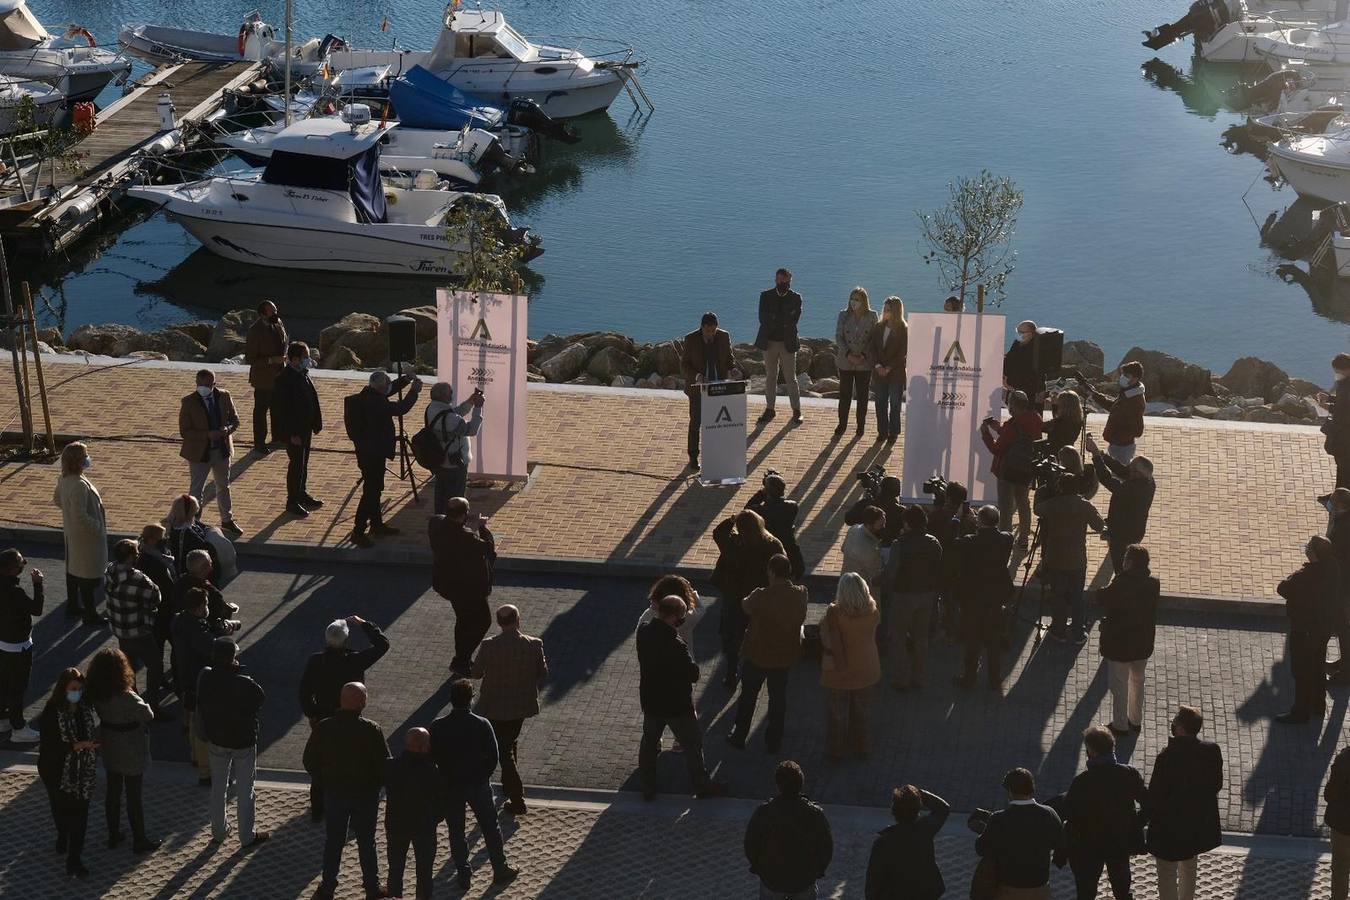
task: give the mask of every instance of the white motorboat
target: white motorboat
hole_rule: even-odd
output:
[[[213,62],[262,61],[279,68],[285,65],[285,42],[278,38],[275,27],[263,21],[261,15],[255,11],[246,16],[236,35],[173,28],[151,24],[124,25],[119,34],[119,42],[130,52],[153,63],[174,62],[185,60]],[[345,46],[344,41],[329,33],[323,39],[315,38],[294,44],[291,54],[291,70],[298,77],[306,77],[316,74],[324,65],[331,50]]]
[[[65,97],[55,88],[42,82],[28,81],[8,76],[0,76],[0,135],[10,135],[26,127],[43,128],[51,124],[59,114],[65,102]],[[32,102],[27,121],[22,121],[21,109],[26,101]]]
[[[1334,22],[1335,0],[1196,0],[1182,18],[1146,33],[1145,46],[1157,50],[1188,35],[1193,36],[1196,55],[1209,62],[1222,63],[1255,63],[1263,60],[1257,48],[1262,40],[1285,40],[1291,29],[1313,30]]]
[[[449,243],[445,219],[456,207],[481,203],[510,226],[504,203],[495,195],[386,187],[379,174],[380,143],[393,126],[362,121],[353,114],[351,126],[335,118],[313,118],[294,123],[275,137],[266,167],[238,175],[218,176],[180,185],[132,187],[127,194],[156,204],[214,253],[233,261],[286,268],[374,273],[442,276],[453,273],[456,260],[467,248]],[[524,229],[510,229],[510,238],[531,245],[533,255],[538,255],[537,241]]]
[[[1350,22],[1340,21],[1316,28],[1297,27],[1284,29],[1261,37],[1254,42],[1256,52],[1276,68],[1289,61],[1297,60],[1309,65],[1321,67],[1350,65]]]
[[[91,33],[74,25],[61,37],[50,35],[27,7],[26,0],[0,0],[0,75],[44,82],[57,88],[70,103],[92,99],[113,79],[124,80],[130,73],[132,63],[119,54],[97,47]]]
[[[628,47],[599,56],[588,56],[579,50],[532,42],[509,25],[500,11],[458,9],[454,2],[446,10],[442,32],[430,52],[408,51],[345,50],[332,53],[331,63],[337,70],[388,64],[398,76],[418,64],[451,85],[505,106],[518,97],[535,100],[544,112],[555,118],[568,118],[606,109],[617,97],[638,65]]]
[[[1341,131],[1336,133],[1291,137],[1270,145],[1267,165],[1272,174],[1286,181],[1300,196],[1333,202],[1350,202],[1350,131]]]

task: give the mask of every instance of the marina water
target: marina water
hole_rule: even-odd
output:
[[[514,219],[543,235],[547,253],[531,264],[531,335],[612,328],[642,339],[667,338],[694,328],[703,310],[715,309],[736,340],[753,340],[756,298],[778,265],[790,265],[806,302],[802,333],[828,335],[851,286],[864,285],[876,305],[890,292],[903,295],[910,309],[937,310],[946,292],[921,256],[916,210],[942,205],[950,179],[987,169],[1014,178],[1026,197],[1017,235],[1018,265],[1002,310],[1103,344],[1110,366],[1133,343],[1224,370],[1239,355],[1257,355],[1325,384],[1330,356],[1346,348],[1350,287],[1293,273],[1262,244],[1257,223],[1293,204],[1292,190],[1271,191],[1258,159],[1226,154],[1219,136],[1242,116],[1222,109],[1222,89],[1232,77],[1194,71],[1189,42],[1163,50],[1164,71],[1184,92],[1156,86],[1139,69],[1154,54],[1139,45],[1141,30],[1184,13],[1186,0],[1116,3],[1103,0],[944,0],[714,4],[689,0],[510,0],[507,18],[524,34],[616,37],[636,46],[656,114],[636,119],[627,99],[580,123],[586,140],[576,147],[549,146],[539,175],[503,191]],[[111,320],[151,328],[277,297],[292,322],[327,323],[354,309],[381,314],[433,300],[432,282],[242,267],[211,256],[177,226],[158,216],[77,247],[65,263],[27,270],[48,306],[44,318],[68,327]],[[300,39],[335,31],[356,46],[429,48],[440,26],[443,3],[296,0],[296,34]],[[51,28],[77,21],[110,45],[122,23],[148,22],[234,33],[251,3],[32,0],[32,9]],[[260,6],[266,21],[282,25],[282,3],[269,0]]]

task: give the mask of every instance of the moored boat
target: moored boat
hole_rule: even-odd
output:
[[[43,82],[54,87],[64,95],[68,103],[92,99],[113,79],[123,80],[130,74],[131,62],[120,55],[98,47],[90,32],[75,25],[59,36],[51,35],[26,5],[26,0],[0,0],[0,75]]]

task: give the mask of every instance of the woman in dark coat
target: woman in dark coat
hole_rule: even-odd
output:
[[[1186,900],[1193,900],[1197,856],[1218,846],[1222,840],[1217,796],[1224,784],[1222,753],[1216,744],[1198,739],[1204,719],[1198,709],[1182,706],[1174,718],[1168,746],[1156,757],[1148,788],[1150,816],[1147,835],[1147,849],[1155,857],[1159,883],[1168,882],[1178,887],[1173,895]]]
[[[125,839],[120,829],[121,798],[125,790],[128,817],[133,839],[133,852],[146,853],[158,848],[160,842],[146,837],[141,789],[150,754],[148,727],[155,717],[151,707],[135,690],[135,674],[126,656],[119,649],[107,648],[99,651],[90,662],[86,689],[87,701],[94,706],[100,721],[100,751],[107,776],[107,790],[105,796],[105,815],[110,849],[120,845]]]
[[[87,825],[89,804],[96,788],[97,742],[95,717],[91,706],[83,699],[84,676],[78,668],[71,667],[64,670],[57,679],[52,693],[40,716],[41,743],[39,747],[38,774],[47,790],[57,831],[56,852],[66,854],[66,872],[70,876],[82,879],[90,875],[81,858]]]
[[[713,536],[720,552],[711,580],[722,591],[720,629],[727,669],[723,684],[733,691],[738,682],[738,670],[741,645],[748,622],[742,606],[743,599],[754,589],[768,586],[767,564],[772,556],[785,553],[782,543],[767,531],[763,518],[754,511],[744,510],[732,517],[724,520],[714,529]]]
[[[938,900],[945,892],[945,884],[935,858],[934,841],[948,817],[950,810],[948,803],[938,796],[909,784],[894,790],[891,808],[896,823],[880,832],[872,847],[866,875],[864,900]],[[920,816],[925,808],[929,815]]]

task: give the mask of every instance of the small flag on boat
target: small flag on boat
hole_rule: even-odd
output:
[[[456,12],[460,8],[461,0],[451,0],[451,8],[452,12]]]
[[[385,16],[382,21],[380,28],[381,32],[387,32],[389,25],[389,20],[387,16]]]

